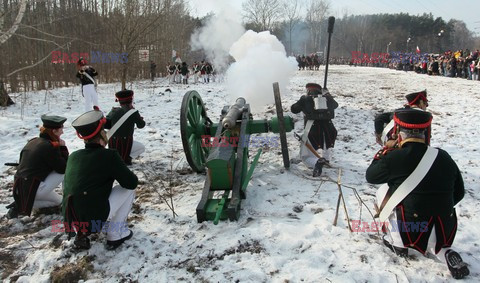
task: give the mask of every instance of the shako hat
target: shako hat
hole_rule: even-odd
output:
[[[132,101],[134,93],[132,90],[123,90],[115,93],[116,101],[117,101],[121,103],[127,103]]]
[[[407,100],[409,105],[413,105],[418,104],[420,100],[423,100],[428,106],[427,91],[428,90],[424,90],[419,92],[414,92],[406,95],[405,97]]]
[[[409,129],[423,129],[428,128],[431,124],[433,118],[431,113],[426,111],[417,109],[409,108],[403,108],[395,110],[393,119],[398,126],[402,128]]]
[[[308,83],[306,84],[307,94],[310,95],[316,95],[321,94],[322,88],[319,84],[315,83]]]
[[[78,67],[79,66],[83,66],[86,65],[86,62],[84,58],[82,57],[81,56],[77,62]]]
[[[77,136],[81,139],[87,140],[92,138],[96,135],[103,129],[103,125],[105,124],[106,120],[103,115],[103,112],[96,110],[86,112],[77,118],[72,122],[72,126],[74,127],[77,132]]]
[[[43,114],[41,117],[41,119],[43,123],[43,127],[53,129],[57,129],[63,127],[64,122],[68,119],[66,118],[61,116],[53,115],[49,115]]]

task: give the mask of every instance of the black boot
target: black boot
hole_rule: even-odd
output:
[[[133,235],[133,233],[130,229],[129,231],[129,235],[128,235],[125,237],[118,240],[112,241],[107,241],[106,249],[109,250],[114,250],[120,246],[121,244],[127,240],[131,239]]]
[[[323,158],[319,158],[316,163],[313,172],[313,177],[317,177],[321,175],[323,168],[323,166],[327,163],[325,159]]]
[[[74,245],[76,249],[88,250],[91,246],[90,244],[90,240],[87,235],[79,231],[76,236],[74,241]]]
[[[458,253],[452,250],[449,250],[445,253],[445,257],[447,265],[452,275],[455,279],[461,279],[469,275],[469,270],[466,264]]]
[[[59,205],[57,206],[47,207],[35,209],[34,213],[32,214],[37,215],[46,215],[61,214],[61,205]]]
[[[15,202],[12,203],[5,208],[7,208],[9,209],[6,215],[7,218],[10,219],[17,218],[18,216],[18,209]]]

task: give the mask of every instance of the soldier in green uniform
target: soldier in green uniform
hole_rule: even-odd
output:
[[[120,107],[115,107],[107,114],[105,128],[111,130],[108,134],[109,138],[108,147],[112,149],[116,149],[127,165],[132,165],[132,159],[137,157],[145,151],[145,146],[139,142],[133,140],[133,137],[135,125],[139,128],[145,127],[145,121],[138,111],[133,106],[133,98],[134,92],[131,90],[125,90],[115,93],[116,99],[120,104]]]
[[[64,140],[60,139],[63,132],[63,125],[67,118],[53,115],[42,115],[41,118],[43,125],[40,129],[40,136],[30,140],[20,153],[20,161],[14,178],[13,195],[15,202],[8,206],[9,210],[7,214],[7,218],[14,218],[19,215],[30,215],[33,208],[55,207],[61,204],[62,197],[53,190],[63,181],[67,161],[69,153]]]
[[[430,128],[432,117],[431,113],[408,108],[396,110],[394,114],[395,127],[394,131],[397,136],[398,148],[392,149],[382,149],[376,154],[366,173],[366,179],[369,183],[378,184],[387,183],[377,191],[377,204],[380,223],[384,225],[384,232],[388,232],[383,240],[387,246],[398,254],[404,256],[408,255],[408,248],[413,249],[423,254],[429,253],[437,256],[441,261],[445,262],[454,278],[462,278],[468,275],[469,271],[459,254],[451,249],[457,229],[457,218],[454,206],[465,196],[464,184],[459,168],[446,151],[429,147]]]
[[[77,234],[74,243],[77,248],[86,249],[90,248],[89,232],[98,232],[100,223],[104,226],[105,222],[116,229],[107,229],[107,249],[114,249],[133,236],[133,232],[127,228],[126,223],[135,195],[134,190],[138,184],[138,180],[135,174],[129,170],[116,150],[105,149],[107,142],[106,133],[103,128],[106,121],[101,111],[94,110],[84,113],[71,123],[76,130],[78,136],[85,141],[85,148],[72,153],[69,158],[65,174],[63,203],[62,207],[65,223],[72,228],[74,223],[80,223],[81,229],[77,229]],[[119,185],[113,186],[113,181],[117,181]]]

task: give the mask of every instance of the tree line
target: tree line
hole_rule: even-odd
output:
[[[356,51],[363,53],[378,53],[394,51],[401,52],[415,52],[417,45],[422,52],[435,53],[448,50],[468,49],[472,50],[478,47],[478,40],[468,29],[463,21],[452,19],[447,22],[440,17],[435,17],[430,12],[422,15],[410,15],[406,13],[361,15],[350,15],[346,12],[342,15],[337,15],[332,40],[332,56],[351,56],[351,52]],[[327,18],[332,15],[331,6],[329,0],[247,0],[243,5],[247,27],[256,30],[269,30],[283,42],[289,55],[300,54],[307,54],[324,51],[327,39]]]
[[[0,27],[2,32],[13,24],[23,1],[27,1],[23,19],[14,33],[0,47],[2,58],[0,65],[0,80],[7,84],[12,92],[23,90],[44,89],[65,86],[77,82],[75,65],[80,56],[96,61],[95,67],[100,74],[100,82],[122,81],[122,88],[130,80],[149,77],[149,62],[140,61],[139,50],[149,50],[149,59],[165,64],[171,60],[172,48],[184,54],[188,49],[188,40],[195,27],[199,25],[199,20],[190,16],[185,0],[3,0],[0,11]]]
[[[149,63],[140,60],[139,50],[149,50],[149,59],[156,63],[160,72],[164,72],[164,66],[172,60],[172,50],[176,50],[186,62],[204,59],[200,51],[190,51],[189,41],[192,34],[210,15],[200,18],[193,16],[185,0],[2,0],[0,7],[0,49],[2,56],[0,63],[0,93],[6,83],[10,92],[46,89],[65,86],[75,83],[75,62],[79,57],[96,55],[97,61],[95,67],[99,73],[101,83],[121,81],[124,89],[127,82],[137,79],[148,78],[150,74]],[[404,52],[414,52],[417,45],[424,52],[437,52],[478,47],[476,39],[463,22],[453,19],[447,22],[440,17],[435,17],[431,14],[411,15],[403,13],[395,14],[351,15],[345,13],[337,17],[333,34],[331,56],[350,57],[352,52],[370,53],[399,51]],[[332,13],[329,0],[246,0],[241,8],[245,27],[258,32],[268,30],[279,38],[285,46],[288,55],[307,54],[324,51],[327,39],[327,19]],[[24,18],[18,22],[21,12]]]

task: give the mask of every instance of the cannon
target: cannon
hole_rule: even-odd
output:
[[[200,173],[205,172],[206,178],[203,189],[201,199],[196,209],[197,221],[200,223],[204,221],[213,221],[214,224],[218,224],[219,220],[227,220],[235,221],[239,219],[241,200],[246,198],[246,189],[262,151],[261,146],[257,151],[250,165],[248,161],[249,153],[249,138],[251,134],[265,133],[270,132],[279,133],[284,166],[288,169],[290,165],[286,137],[286,132],[290,132],[294,127],[293,119],[289,116],[283,116],[278,84],[274,82],[274,92],[277,115],[268,120],[253,120],[249,105],[244,98],[238,98],[234,104],[223,108],[218,123],[213,123],[207,115],[202,99],[196,90],[188,91],[183,97],[180,114],[180,127],[183,146],[187,161],[193,171]]]

